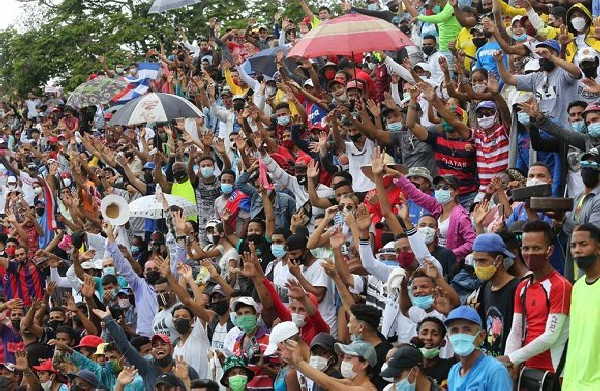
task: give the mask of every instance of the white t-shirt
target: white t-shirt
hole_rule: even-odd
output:
[[[278,293],[283,303],[289,303],[288,291],[285,285],[288,281],[288,280],[293,278],[290,272],[287,264],[280,260],[278,260],[275,264],[273,272],[273,282]]]
[[[164,334],[168,336],[172,342],[176,339],[180,337],[179,333],[175,330],[172,317],[172,311],[175,306],[170,307],[172,308],[162,310],[157,313],[154,318],[153,325],[153,330],[154,334]]]
[[[229,331],[225,337],[223,345],[223,350],[229,354],[230,355],[234,354],[233,353],[233,349],[237,338],[243,332],[236,326],[229,330]]]
[[[215,348],[216,349],[223,349],[224,345],[228,332],[227,328],[228,322],[227,322],[222,325],[221,324],[217,322],[217,323],[214,330],[212,338],[211,347]]]
[[[438,223],[439,233],[438,238],[438,242],[439,246],[443,246],[442,247],[446,245],[447,235],[449,224],[449,222],[450,218],[448,218],[443,221],[439,220]]]
[[[346,152],[349,162],[349,171],[352,177],[353,185],[353,192],[366,192],[375,188],[375,184],[362,172],[361,167],[371,164],[373,149],[374,151],[375,143],[370,139],[366,139],[363,149],[359,151],[356,147],[353,142],[345,142],[346,148]]]
[[[408,311],[408,316],[411,321],[415,323],[415,325],[419,323],[424,319],[428,317],[435,317],[439,319],[443,322],[446,320],[446,316],[436,310],[433,310],[429,312],[421,308],[415,306],[411,306]],[[450,343],[446,335],[446,342],[444,346],[440,350],[440,358],[448,358],[453,356],[454,352]]]
[[[327,262],[322,259],[316,259],[310,267],[302,269],[302,273],[305,279],[312,285],[316,287],[326,287],[326,293],[323,299],[319,304],[319,311],[321,315],[330,328],[330,334],[335,337],[337,336],[337,315],[335,301],[335,286],[333,280],[328,277],[321,266],[321,263]]]
[[[207,353],[210,346],[205,326],[201,321],[196,320],[191,332],[185,343],[178,341],[174,348],[173,355],[174,357],[183,356],[185,362],[197,372],[200,379],[203,379],[207,377],[208,369],[208,360]]]
[[[22,170],[20,172],[19,178],[22,183],[21,189],[23,192],[23,196],[28,205],[33,206],[34,202],[35,194],[32,184],[36,182],[29,174]]]

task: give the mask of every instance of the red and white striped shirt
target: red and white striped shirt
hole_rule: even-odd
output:
[[[479,192],[485,192],[492,179],[499,173],[507,169],[508,165],[509,147],[509,140],[507,128],[503,124],[499,123],[490,130],[485,130],[477,127],[474,132],[474,138],[476,153],[476,159],[477,171],[479,179]]]

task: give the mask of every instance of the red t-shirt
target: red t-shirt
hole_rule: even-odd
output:
[[[522,280],[517,287],[515,294],[514,313],[523,314],[523,301],[524,301],[526,312],[526,319],[522,320],[526,322],[525,335],[523,347],[544,333],[549,313],[569,315],[572,286],[570,282],[554,270],[544,280],[533,283],[530,279]],[[562,347],[556,347],[559,349],[549,349],[531,358],[524,363],[528,367],[555,372],[553,362],[558,363],[562,351]]]

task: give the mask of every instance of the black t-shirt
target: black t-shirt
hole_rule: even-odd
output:
[[[458,361],[454,358],[443,359],[438,357],[434,366],[428,368],[424,368],[424,373],[436,381],[439,386],[447,379],[451,367]]]
[[[456,257],[454,253],[445,247],[437,246],[433,252],[430,254],[439,261],[442,267],[444,275],[448,276],[456,262]]]
[[[491,356],[499,356],[503,355],[508,335],[512,325],[514,310],[514,302],[515,290],[520,280],[514,278],[498,291],[491,291],[491,282],[487,281],[480,289],[478,298],[480,315],[483,321],[486,332],[486,337],[481,349]]]
[[[387,354],[392,347],[393,346],[382,338],[382,342],[374,347],[377,355],[377,365],[374,369],[374,375],[371,380],[378,390],[383,390],[388,384],[380,375],[382,365],[386,362],[386,358]]]

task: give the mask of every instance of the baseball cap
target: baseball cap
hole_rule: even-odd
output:
[[[517,15],[512,18],[511,24],[512,26],[515,22],[519,21],[520,22],[522,20],[523,16],[521,15]]]
[[[587,106],[585,110],[583,111],[582,115],[585,117],[586,114],[592,112],[596,112],[600,111],[600,104],[595,103]]]
[[[453,176],[449,175],[445,175],[441,176],[436,176],[433,181],[433,186],[437,186],[438,183],[442,181],[446,183],[453,188],[456,189],[459,187],[457,179]]]
[[[477,106],[475,111],[479,111],[478,110],[483,108],[490,109],[496,109],[496,105],[495,102],[491,101],[481,101]]]
[[[40,371],[54,372],[54,373],[58,372],[54,369],[52,362],[52,359],[47,359],[40,363],[40,365],[31,367],[35,370]]]
[[[226,95],[232,95],[231,88],[227,85],[226,85],[222,88],[221,95],[221,96]]]
[[[105,354],[106,346],[109,344],[107,343],[102,343],[98,345],[96,350],[94,354],[95,355],[103,355]]]
[[[498,234],[494,233],[486,233],[477,236],[473,244],[472,250],[478,252],[501,253],[511,258],[515,258],[514,254],[507,250],[503,240]]]
[[[104,342],[102,338],[94,335],[86,335],[81,339],[79,345],[76,347],[79,348],[85,347],[92,348],[97,348],[100,344]]]
[[[76,378],[76,377],[81,379],[90,384],[93,388],[97,388],[98,386],[98,381],[96,375],[92,372],[88,370],[80,370],[78,373],[69,375],[70,379]]]
[[[223,296],[227,296],[226,295],[221,285],[217,284],[218,285],[214,285],[208,294],[210,296],[212,296],[216,294],[219,294]]]
[[[172,343],[169,337],[170,336],[168,336],[164,334],[156,334],[152,337],[151,341],[153,344],[155,340],[160,340],[163,342],[171,345]]]
[[[295,323],[290,321],[286,321],[280,323],[273,327],[269,336],[269,343],[264,351],[264,355],[267,356],[273,355],[277,350],[278,344],[283,342],[288,339],[294,336],[299,334],[299,330]]]
[[[387,378],[395,378],[400,376],[404,370],[415,367],[423,362],[423,356],[420,350],[413,345],[405,344],[400,346],[390,359],[387,362],[387,367],[379,376]]]
[[[156,381],[155,386],[161,385],[166,385],[170,387],[178,387],[182,390],[186,389],[185,385],[182,380],[181,381],[178,377],[171,373],[165,373],[158,377]]]
[[[154,162],[147,162],[143,165],[143,169],[151,169],[151,170],[155,169],[156,166]]]
[[[341,353],[349,355],[361,357],[367,361],[371,367],[375,367],[377,364],[377,356],[375,350],[372,345],[366,342],[360,341],[355,341],[350,344],[346,345],[347,344],[338,343],[334,344],[336,353]]]
[[[307,79],[303,84],[305,86],[315,87],[314,86],[314,84],[311,78]]]
[[[306,249],[307,244],[308,242],[308,238],[304,235],[296,233],[289,236],[286,242],[288,252],[300,249]]]
[[[448,327],[452,321],[457,320],[466,320],[475,323],[481,327],[482,323],[481,319],[479,315],[476,310],[469,306],[463,305],[451,310],[444,322],[444,324]]]
[[[257,313],[261,313],[261,307],[252,297],[248,296],[243,296],[235,298],[231,303],[230,306],[231,311],[235,312],[236,310],[239,306],[239,304],[244,304],[242,305],[253,307]]]
[[[236,95],[234,96],[233,96],[232,100],[245,100],[246,98],[246,96],[244,95]]]
[[[427,179],[431,183],[433,183],[433,179],[429,170],[425,167],[410,167],[407,176],[406,174],[406,178],[415,177],[421,177]]]
[[[362,90],[364,89],[364,84],[361,82],[357,80],[351,80],[346,84],[346,88],[348,89],[355,88]]]
[[[225,361],[223,365],[223,374],[221,378],[220,382],[223,386],[228,387],[228,375],[229,371],[235,368],[241,368],[245,371],[248,378],[248,383],[254,376],[254,372],[247,368],[247,364],[244,358],[237,356],[233,355],[228,357]]]
[[[311,349],[316,346],[322,347],[328,351],[334,351],[335,347],[336,339],[328,333],[321,332],[314,337],[310,344]]]
[[[11,372],[14,372],[16,368],[16,365],[11,363],[0,363],[0,367],[4,367],[5,368]]]
[[[209,220],[206,224],[205,229],[211,228],[215,229],[220,222],[221,221],[215,219]]]
[[[340,81],[334,78],[335,79],[330,80],[328,84],[328,88],[331,89],[334,85],[335,84],[339,84],[343,86],[344,84]]]
[[[7,181],[7,183],[17,183],[17,178],[14,176],[8,176]]]
[[[546,40],[537,44],[536,47],[537,48],[543,47],[548,48],[556,52],[556,53],[560,53],[561,51],[561,47],[557,40]]]
[[[574,60],[574,63],[578,66],[582,63],[580,62],[589,61],[595,61],[597,57],[598,58],[600,57],[598,52],[592,48],[590,47],[587,47],[580,49],[577,53]]]

